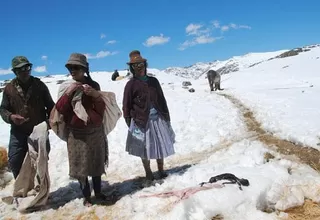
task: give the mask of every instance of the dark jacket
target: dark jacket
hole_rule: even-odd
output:
[[[57,101],[56,106],[57,111],[62,114],[67,125],[73,128],[84,128],[88,126],[93,127],[98,127],[102,125],[104,112],[105,108],[105,103],[101,97],[95,98],[88,96],[84,94],[82,96],[82,104],[86,111],[88,115],[88,121],[86,126],[84,122],[84,121],[78,118],[74,112],[72,107],[71,102],[73,96],[71,95],[69,96],[65,94]],[[94,81],[86,83],[95,89],[99,91],[100,87],[98,83]]]
[[[119,78],[119,74],[118,71],[115,71],[112,75],[111,79],[113,80],[111,81],[115,81],[118,76]]]
[[[28,135],[32,133],[34,126],[44,121],[48,120],[51,111],[54,105],[53,101],[47,86],[38,78],[31,76],[30,80],[28,85],[21,84],[17,78],[13,79],[4,89],[2,100],[0,108],[0,114],[2,118],[6,123],[10,123],[12,129]],[[10,119],[10,114],[18,114],[26,118],[29,118],[29,120],[21,125],[15,125]]]
[[[166,121],[170,121],[170,116],[166,100],[159,82],[155,77],[148,77],[148,81],[143,81],[138,79],[134,77],[128,81],[126,85],[124,90],[123,103],[123,117],[127,119],[132,117],[137,125],[144,128],[146,125],[149,117],[149,113],[151,105],[159,112],[161,117],[163,117]]]

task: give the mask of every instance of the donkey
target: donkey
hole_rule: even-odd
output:
[[[213,70],[209,70],[207,73],[207,77],[209,82],[210,89],[211,91],[222,90],[220,86],[221,78],[220,74],[217,72]]]

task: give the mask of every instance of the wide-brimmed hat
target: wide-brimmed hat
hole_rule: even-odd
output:
[[[13,58],[12,61],[12,70],[15,69],[20,68],[26,65],[28,65],[32,66],[32,62],[31,64],[28,59],[24,56],[17,56]]]
[[[65,65],[67,68],[69,64],[70,65],[79,65],[87,69],[88,69],[88,65],[87,58],[86,56],[80,53],[72,53],[69,58],[69,59]]]
[[[129,65],[134,63],[138,63],[147,61],[147,59],[143,58],[140,53],[140,51],[136,50],[134,50],[130,52],[129,55],[130,61],[126,63]]]

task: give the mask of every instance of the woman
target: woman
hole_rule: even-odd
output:
[[[105,108],[105,104],[99,92],[100,88],[99,84],[91,79],[89,72],[89,68],[86,57],[82,54],[76,53],[72,53],[66,65],[72,77],[76,82],[70,85],[65,92],[59,99],[56,104],[56,110],[63,115],[64,120],[68,129],[68,134],[67,143],[69,163],[69,175],[74,178],[78,179],[84,198],[83,204],[86,206],[90,206],[92,204],[91,199],[91,192],[88,180],[88,176],[92,176],[93,187],[95,195],[98,199],[106,199],[105,195],[101,193],[101,176],[105,171],[105,165],[108,161],[108,152],[106,136],[103,127],[103,116]],[[79,99],[87,114],[87,122],[79,118],[73,111],[74,101]]]
[[[146,76],[147,68],[147,60],[141,57],[140,52],[134,49],[129,55],[131,61],[127,63],[133,76],[126,85],[124,90],[123,105],[123,114],[126,122],[129,128],[126,146],[126,151],[130,154],[141,158],[146,174],[146,178],[149,180],[154,180],[154,177],[150,167],[150,159],[156,159],[160,178],[165,178],[167,175],[164,170],[164,158],[174,154],[174,147],[173,147],[175,135],[170,124],[170,116],[166,100],[159,82],[155,77]]]

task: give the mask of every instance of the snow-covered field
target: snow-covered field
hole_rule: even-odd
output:
[[[284,210],[290,207],[303,204],[305,197],[320,203],[320,175],[308,166],[295,162],[273,151],[269,147],[258,141],[248,132],[242,116],[242,112],[227,99],[217,94],[224,93],[236,97],[251,109],[263,127],[278,137],[292,140],[318,149],[319,138],[320,116],[318,97],[320,90],[320,47],[293,57],[270,60],[249,68],[244,62],[252,63],[256,60],[267,60],[271,54],[266,52],[266,59],[262,58],[263,54],[251,54],[252,60],[245,56],[242,60],[238,56],[239,62],[244,68],[239,71],[222,76],[222,86],[226,90],[210,93],[208,84],[204,76],[197,80],[190,80],[196,92],[192,93],[180,86],[185,79],[153,69],[148,70],[155,74],[162,84],[171,115],[173,129],[176,133],[175,155],[165,159],[165,165],[170,174],[163,183],[137,190],[131,190],[133,179],[144,174],[140,159],[129,155],[125,151],[127,128],[122,118],[109,136],[110,162],[103,184],[103,189],[106,193],[112,189],[118,190],[122,197],[113,205],[95,205],[91,207],[83,207],[78,183],[68,178],[68,162],[66,144],[50,132],[51,148],[49,166],[52,193],[49,200],[49,205],[45,210],[24,215],[15,210],[15,205],[8,205],[0,201],[0,219],[19,219],[23,216],[27,219],[88,219],[95,217],[99,219],[210,219],[218,214],[227,219],[255,220],[260,219],[276,219],[285,213],[264,212],[269,209]],[[160,198],[143,196],[175,190],[181,190],[191,187],[196,187],[202,182],[208,181],[210,177],[227,172],[248,180],[251,184],[242,191],[235,185],[226,185],[222,188],[215,188],[195,193],[188,198],[177,202],[177,197]],[[126,79],[119,81],[111,81],[111,72],[92,73],[92,77],[99,82],[103,90],[115,92],[119,106],[122,107],[122,95]],[[58,87],[56,81],[67,77],[61,76],[42,79],[48,86],[55,101]],[[7,147],[9,135],[9,126],[0,120],[0,144]],[[9,196],[13,187],[13,180],[0,193],[0,197]],[[276,158],[267,162],[264,157],[265,152],[271,152]],[[153,160],[152,167],[157,170]],[[119,74],[126,75],[125,71]]]

